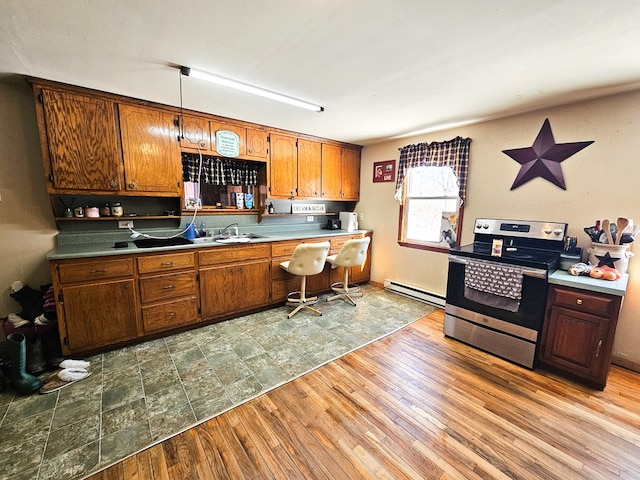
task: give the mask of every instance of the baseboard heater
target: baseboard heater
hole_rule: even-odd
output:
[[[440,308],[445,308],[445,297],[410,285],[404,284],[387,279],[384,279],[384,288],[389,291],[403,295],[414,299],[419,300]]]

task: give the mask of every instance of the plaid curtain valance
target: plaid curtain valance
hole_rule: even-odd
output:
[[[466,195],[466,183],[468,171],[469,152],[470,138],[463,138],[459,136],[451,140],[443,142],[424,143],[409,145],[401,148],[397,176],[395,198],[402,202],[402,192],[405,175],[410,168],[422,166],[448,166],[453,170],[458,180],[460,197],[464,202]]]
[[[249,162],[209,156],[202,156],[202,168],[200,174],[200,182],[218,186],[235,185],[256,186],[258,183],[258,166]],[[183,153],[182,158],[183,182],[198,182],[199,159],[199,155]]]

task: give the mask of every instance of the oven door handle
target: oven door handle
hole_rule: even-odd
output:
[[[525,268],[521,268],[523,275],[536,278],[547,279],[547,271],[542,269]],[[468,260],[466,258],[450,254],[449,259],[450,262],[455,263],[466,265]],[[498,261],[493,263],[499,263]]]

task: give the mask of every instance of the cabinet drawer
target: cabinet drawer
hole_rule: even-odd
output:
[[[295,241],[277,242],[272,244],[272,257],[290,257],[297,245],[306,242],[303,240],[297,240]]]
[[[146,277],[139,279],[141,300],[144,303],[151,302],[168,298],[173,298],[196,293],[197,283],[195,272],[186,272],[184,273]]]
[[[268,259],[270,252],[270,244],[258,244],[260,245],[241,246],[226,248],[211,248],[207,250],[200,251],[199,256],[199,266],[206,266],[230,263],[234,263],[238,261],[251,260],[257,260]]]
[[[79,263],[58,263],[58,270],[61,284],[68,283],[129,276],[133,275],[133,259],[124,259],[104,260]]]
[[[271,263],[271,280],[277,280],[290,279],[295,276],[289,273],[280,267],[280,263],[287,260],[283,258],[279,259],[274,258]]]
[[[615,314],[618,303],[615,297],[607,295],[603,295],[596,293],[563,288],[559,287],[553,287],[552,304],[556,306],[563,306],[570,309],[600,316],[609,317]]]
[[[149,332],[158,330],[169,329],[191,323],[195,322],[198,318],[198,310],[196,296],[146,307],[142,308],[143,327],[145,332]]]
[[[156,255],[141,257],[137,258],[138,266],[138,270],[140,274],[153,273],[180,269],[185,268],[195,267],[195,252],[188,252],[186,253],[180,253],[160,255]]]
[[[330,255],[333,255],[338,253],[347,241],[354,239],[359,239],[364,238],[364,235],[347,235],[339,237],[333,238],[330,240],[331,244]]]

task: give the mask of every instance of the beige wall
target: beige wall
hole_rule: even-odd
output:
[[[413,143],[448,140],[458,135],[471,138],[470,165],[461,244],[471,243],[473,220],[478,217],[490,217],[568,222],[570,235],[578,236],[579,246],[588,247],[590,243],[582,228],[593,224],[596,219],[615,219],[619,216],[632,218],[640,225],[640,168],[638,158],[640,147],[640,91],[627,93],[522,115],[365,147],[363,151],[361,199],[356,210],[364,214],[361,226],[374,230],[372,261],[372,280],[378,282],[389,279],[411,284],[441,295],[445,294],[447,274],[447,260],[444,254],[399,247],[397,243],[398,203],[393,199],[394,187],[392,183],[372,183],[372,162],[399,158],[398,148]],[[556,143],[595,140],[593,144],[561,163],[567,189],[563,190],[541,178],[537,178],[511,191],[511,186],[519,170],[519,164],[500,151],[507,149],[531,146],[545,119],[549,118]],[[640,370],[640,259],[631,258],[629,265],[630,280],[614,345],[615,362]]]
[[[11,283],[17,280],[36,288],[51,281],[45,255],[54,245],[56,231],[45,186],[35,114],[33,97],[29,85],[22,79],[4,77],[0,81],[0,177],[0,255],[1,260],[0,275],[0,315],[5,317],[8,313],[21,311],[19,304],[9,296]]]

